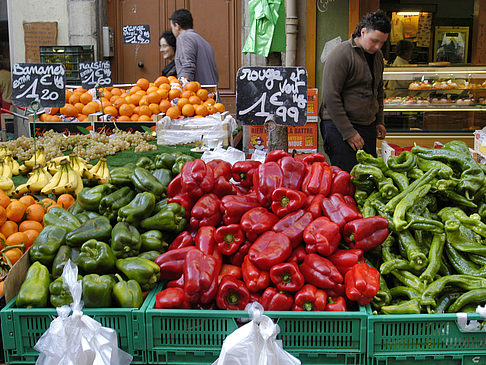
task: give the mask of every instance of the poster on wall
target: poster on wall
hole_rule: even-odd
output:
[[[57,45],[57,22],[23,22],[24,33],[25,55],[25,63],[36,63],[40,62],[40,46],[53,45]]]
[[[434,61],[456,63],[467,63],[469,27],[435,26],[434,50]]]

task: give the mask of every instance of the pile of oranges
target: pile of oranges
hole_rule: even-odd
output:
[[[81,121],[87,121],[88,115],[101,111],[105,114],[109,114],[118,121],[151,121],[153,114],[164,113],[172,119],[176,119],[180,117],[204,117],[217,112],[224,112],[226,107],[221,103],[217,103],[214,99],[214,95],[206,89],[202,88],[199,82],[194,81],[188,82],[184,88],[175,76],[160,76],[153,83],[144,78],[137,79],[136,85],[127,90],[115,87],[108,87],[101,89],[100,103],[94,101],[88,90],[81,88],[66,90],[65,99],[66,104],[61,108],[52,108],[51,113],[41,115],[40,121],[49,122],[61,122],[62,118],[57,113],[62,114],[67,117],[74,117]]]

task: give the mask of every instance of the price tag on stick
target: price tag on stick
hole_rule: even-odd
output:
[[[109,61],[97,61],[99,62],[81,63],[79,64],[79,68],[81,80],[82,87],[86,89],[90,89],[96,87],[104,87],[112,85],[112,75],[110,63]]]
[[[238,69],[237,78],[236,97],[237,115],[237,119],[241,124],[254,125],[263,125],[269,117],[273,115],[275,122],[280,125],[297,126],[302,126],[306,124],[307,120],[307,73],[304,67],[282,67],[274,66],[272,67],[246,67]]]
[[[33,63],[17,63],[13,65],[12,74],[12,103],[18,106],[28,107],[34,101],[38,101],[42,107],[63,107],[65,103],[65,70],[64,65],[51,63],[47,64]]]

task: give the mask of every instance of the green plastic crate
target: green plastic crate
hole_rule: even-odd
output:
[[[38,340],[49,327],[52,320],[58,314],[54,308],[15,308],[15,297],[0,312],[1,329],[3,340],[5,362],[9,364],[34,364],[39,354],[33,348]],[[161,288],[156,286],[148,295],[140,309],[116,308],[85,308],[83,313],[92,317],[104,326],[117,330],[118,347],[134,356],[131,364],[146,364],[145,311],[151,300]]]
[[[90,45],[91,46],[40,46],[40,57],[41,63],[61,63],[65,66],[66,74],[66,84],[80,84],[81,82],[79,67],[79,63],[94,62],[94,46]]]
[[[151,301],[146,312],[147,338],[147,351],[149,364],[210,364],[218,358],[224,339],[239,327],[239,318],[248,318],[248,311],[202,310],[160,310],[154,308],[155,296]],[[363,306],[356,311],[344,312],[305,312],[275,311],[264,313],[277,321],[280,328],[280,333],[277,338],[282,340],[284,349],[300,359],[303,364],[365,364],[366,358],[366,328],[367,316],[366,311]]]
[[[459,328],[456,314],[452,313],[443,314],[395,315],[373,315],[368,307],[368,339],[367,352],[370,365],[389,365],[402,364],[429,365],[434,364],[447,365],[486,364],[486,331],[464,331]],[[468,313],[468,320],[485,320],[477,313]]]

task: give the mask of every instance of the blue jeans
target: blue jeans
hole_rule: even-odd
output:
[[[348,143],[344,141],[342,135],[336,127],[332,120],[322,120],[320,124],[321,132],[324,143],[324,150],[329,157],[332,165],[337,166],[346,171],[350,172],[354,165],[358,163],[356,159],[356,153]],[[363,150],[368,153],[376,157],[376,139],[377,135],[375,122],[372,125],[366,126],[353,124],[354,129],[360,134],[364,141],[364,145]]]

